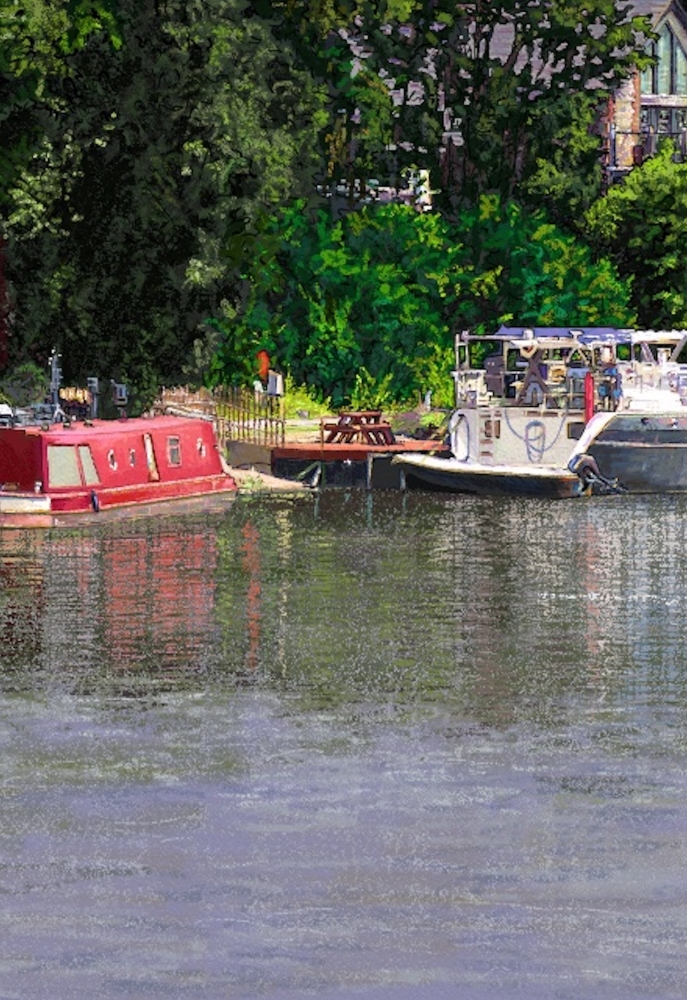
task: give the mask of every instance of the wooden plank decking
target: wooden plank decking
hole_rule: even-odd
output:
[[[272,459],[289,459],[307,461],[325,460],[330,461],[366,461],[367,454],[396,454],[412,452],[434,453],[444,455],[449,453],[449,447],[441,441],[433,440],[396,439],[392,444],[372,444],[367,442],[353,441],[332,443],[312,441],[292,442],[271,448]]]

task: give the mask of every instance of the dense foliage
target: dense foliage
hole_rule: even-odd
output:
[[[120,375],[144,387],[160,378],[178,379],[202,318],[215,311],[224,298],[236,296],[235,274],[224,258],[228,248],[243,247],[258,214],[312,188],[321,99],[316,81],[295,66],[288,44],[277,44],[266,21],[248,15],[244,0],[119,0],[117,46],[106,32],[94,30],[83,44],[63,57],[62,71],[49,79],[49,97],[33,102],[32,154],[7,190],[8,272],[14,295],[13,355],[46,358],[53,344],[61,350],[70,379],[98,373]]]
[[[673,143],[666,141],[655,157],[631,172],[622,185],[615,186],[588,211],[586,218],[587,233],[599,251],[613,258],[619,272],[631,281],[632,303],[640,325],[649,329],[687,329],[687,257],[685,250],[687,235],[687,164],[675,164]]]
[[[628,16],[627,7],[612,0],[528,3],[517,0],[458,3],[453,0],[414,0],[393,16],[384,4],[365,3],[350,30],[364,56],[361,64],[373,66],[394,91],[397,162],[427,165],[445,211],[473,202],[482,194],[496,190],[504,199],[545,197],[558,212],[575,212],[600,191],[599,136],[593,134],[601,102],[614,92],[633,67],[645,64],[642,48],[651,27],[645,18]]]
[[[662,215],[678,241],[684,191],[679,168],[664,158],[656,178],[644,170],[628,181],[626,198],[613,191],[600,202],[599,137],[594,130],[600,104],[636,64],[642,66],[646,21],[628,16],[624,0],[494,0],[488,4],[435,0],[61,0],[0,0],[0,219],[0,262],[0,336],[9,304],[10,368],[33,361],[44,367],[55,346],[69,381],[97,374],[125,379],[146,399],[160,382],[253,378],[256,351],[264,346],[287,375],[337,403],[349,399],[408,400],[429,390],[445,399],[454,332],[465,327],[489,332],[499,325],[622,323],[680,317],[683,278],[679,262],[656,246],[657,265],[644,268],[641,244],[652,245],[652,214],[631,216],[632,191],[660,214],[659,191],[670,191],[678,203]],[[400,206],[359,208],[371,180],[398,187],[406,169],[429,171],[437,212],[422,214]],[[583,235],[577,222],[589,208]]]
[[[632,321],[628,288],[605,261],[594,264],[589,250],[549,222],[541,213],[525,212],[513,203],[503,205],[497,196],[483,196],[474,208],[464,210],[453,225],[436,213],[419,213],[411,207],[392,205],[366,208],[334,222],[324,211],[309,217],[304,204],[297,204],[269,223],[256,244],[256,266],[246,274],[251,293],[242,317],[226,321],[214,373],[215,379],[244,381],[251,376],[257,351],[265,348],[279,366],[339,405],[361,391],[361,379],[371,379],[395,400],[413,402],[430,390],[436,402],[450,404],[453,336],[465,327],[488,332],[510,322],[528,325],[627,325]]]

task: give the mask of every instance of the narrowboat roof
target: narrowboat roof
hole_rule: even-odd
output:
[[[87,435],[90,439],[111,438],[126,436],[135,433],[150,433],[157,431],[172,433],[187,428],[198,428],[199,423],[211,423],[197,417],[157,416],[148,418],[144,417],[112,420],[103,420],[97,419],[87,422],[54,423],[47,426],[43,424],[28,424],[18,426],[15,430],[22,430],[25,434],[46,437],[66,443],[79,432],[79,436]]]

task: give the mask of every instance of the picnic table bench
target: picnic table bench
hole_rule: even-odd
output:
[[[395,439],[389,423],[381,419],[381,411],[344,411],[339,414],[336,421],[331,421],[326,418],[321,419],[320,435],[322,443],[361,443],[373,445],[393,444]]]

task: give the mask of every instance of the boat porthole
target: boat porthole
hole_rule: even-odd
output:
[[[129,454],[129,463],[131,467],[135,467],[136,463],[136,453],[134,449],[130,449]]]
[[[117,463],[114,451],[111,449],[108,453],[108,464],[112,470],[117,470]]]
[[[198,438],[197,443],[197,447],[198,453],[201,458],[204,458],[206,454],[206,447],[204,442],[202,438]]]

